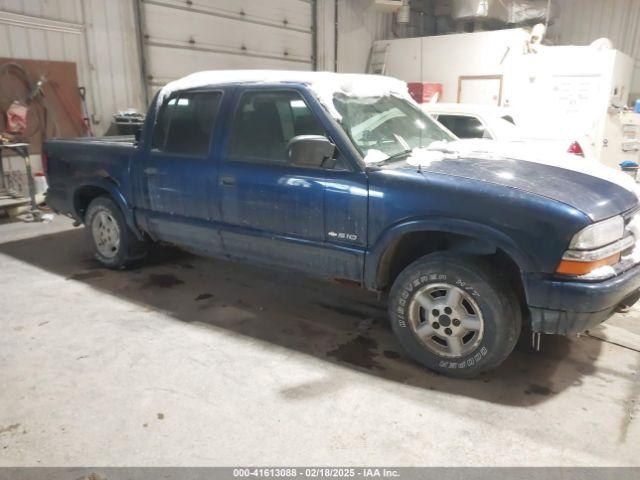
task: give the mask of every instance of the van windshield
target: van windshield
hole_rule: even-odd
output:
[[[358,97],[349,96],[341,93],[334,96],[334,106],[341,116],[341,124],[364,158],[366,163],[374,163],[386,160],[392,157],[401,158],[403,153],[408,153],[414,149],[427,147],[435,141],[451,141],[456,139],[413,104],[407,100],[394,96]]]

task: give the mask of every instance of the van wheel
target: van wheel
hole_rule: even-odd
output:
[[[93,200],[87,209],[85,217],[85,225],[93,247],[95,257],[100,263],[109,268],[125,268],[133,262],[145,256],[148,248],[148,244],[138,239],[135,234],[128,226],[120,209],[110,197],[102,196]]]
[[[404,269],[394,283],[390,293],[389,308],[392,327],[401,344],[415,360],[432,370],[452,377],[471,378],[502,363],[512,351],[518,339],[521,327],[521,310],[516,295],[503,278],[485,261],[480,258],[449,253],[436,253],[422,257]]]

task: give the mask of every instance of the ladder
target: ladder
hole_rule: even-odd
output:
[[[371,74],[375,74],[382,75],[386,74],[387,63],[389,51],[389,43],[379,43],[373,45],[370,52],[369,61],[367,69],[367,73]]]

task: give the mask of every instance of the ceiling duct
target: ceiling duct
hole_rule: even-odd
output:
[[[406,24],[410,23],[411,9],[409,0],[403,0],[402,5],[399,10],[396,17],[396,21],[400,24]]]
[[[549,13],[548,7],[554,5],[548,0],[531,0],[527,1],[505,0],[451,0],[451,18],[456,21],[482,20],[498,22],[509,24],[525,24],[541,22],[547,21],[547,16],[551,17],[553,12],[553,7]]]

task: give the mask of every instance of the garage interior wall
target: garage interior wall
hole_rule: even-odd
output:
[[[145,60],[145,77],[150,95],[166,82],[192,72],[207,69],[267,68],[305,70],[313,70],[313,0],[273,0],[266,2],[251,0],[144,0],[139,3],[143,40],[141,49],[136,32],[136,0],[0,0],[0,57],[71,61],[77,64],[80,85],[87,88],[89,109],[92,115],[94,132],[99,135],[107,130],[113,114],[128,108],[145,109],[141,52]],[[338,0],[339,32],[338,37],[338,72],[365,72],[372,40],[388,37],[391,30],[392,15],[379,13],[372,9],[373,0]],[[318,48],[317,69],[322,70],[335,70],[334,56],[335,0],[317,0]]]
[[[178,0],[145,0],[141,5],[144,42],[143,48],[146,60],[146,77],[151,93],[170,81],[196,71],[211,69],[274,69],[313,70],[312,41],[312,2],[303,0],[272,0],[265,2],[250,0],[196,0],[189,2]]]
[[[382,39],[391,38],[392,30],[393,15],[378,12],[372,8],[373,0],[338,0],[338,71],[348,73],[364,73],[367,68],[372,41]],[[335,0],[318,0],[318,70],[335,71]]]
[[[145,56],[148,60],[147,73],[151,93],[169,81],[198,70],[221,68],[263,68],[305,70],[313,70],[313,9],[317,7],[317,70],[335,70],[335,12],[337,3],[339,24],[338,41],[338,72],[365,72],[372,41],[387,36],[391,29],[392,16],[374,11],[372,0],[282,0],[259,2],[252,0],[195,0],[188,5],[178,0],[144,0],[142,9]]]
[[[267,3],[248,0],[195,0],[189,3],[178,0],[144,0],[141,5],[147,77],[151,92],[167,81],[193,71],[211,68],[255,68],[312,69],[312,0],[273,0]],[[89,108],[95,133],[101,134],[107,129],[113,114],[130,107],[145,110],[140,59],[136,30],[135,0],[0,0],[0,57],[71,61],[77,64],[80,85],[87,87]],[[549,32],[549,38],[557,44],[588,44],[600,37],[610,37],[615,47],[634,57],[636,61],[632,99],[640,93],[640,0],[567,0],[562,3],[559,16]],[[365,72],[372,40],[392,38],[393,15],[374,11],[371,0],[338,0],[338,72]],[[335,0],[317,0],[317,69],[335,70]]]
[[[0,57],[73,62],[77,65],[79,84],[86,87],[88,107],[91,113],[94,132],[100,136],[108,128],[113,114],[128,108],[144,109],[136,42],[133,3],[129,0],[0,0]]]
[[[615,48],[635,58],[635,64],[631,94],[631,99],[640,98],[640,0],[563,0],[560,4],[559,16],[549,31],[548,38],[558,45],[587,45],[597,39],[604,37],[609,38]]]

